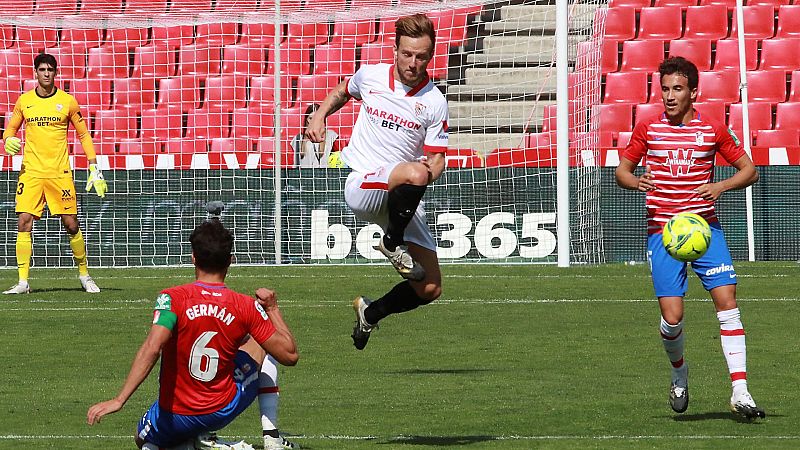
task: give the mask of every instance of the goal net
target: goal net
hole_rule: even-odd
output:
[[[432,18],[438,36],[428,72],[449,103],[447,171],[425,194],[426,208],[442,262],[554,263],[556,259],[556,128],[555,5],[547,2],[482,3],[471,0],[295,0],[276,3],[266,0],[69,0],[52,4],[22,0],[0,0],[5,10],[19,14],[0,18],[0,100],[5,128],[19,93],[35,88],[32,60],[41,50],[55,56],[60,67],[56,85],[76,97],[88,124],[110,190],[104,200],[84,191],[87,163],[73,130],[68,137],[90,266],[133,266],[189,264],[188,233],[207,216],[206,203],[217,199],[226,205],[221,219],[234,232],[236,261],[241,264],[384,262],[384,258],[373,249],[381,230],[356,219],[343,201],[342,187],[349,170],[330,166],[329,156],[346,147],[362,105],[354,100],[328,119],[326,142],[315,146],[301,138],[305,119],[331,88],[364,64],[393,63],[394,23],[399,16],[421,12]],[[595,263],[604,261],[599,207],[600,178],[596,123],[591,114],[600,97],[599,63],[604,11],[597,2],[577,2],[569,6],[570,250],[572,263]],[[34,267],[72,266],[71,253],[59,220],[46,212],[33,229]],[[5,224],[1,246],[6,266],[15,266],[16,221],[13,196],[23,157],[1,155]]]

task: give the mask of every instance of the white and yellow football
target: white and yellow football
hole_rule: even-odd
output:
[[[664,227],[662,237],[665,248],[672,257],[683,262],[689,262],[694,261],[701,257],[706,253],[711,241],[711,229],[705,219],[698,215],[693,213],[680,213],[671,218]]]

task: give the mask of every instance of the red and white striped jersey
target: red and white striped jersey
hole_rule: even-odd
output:
[[[696,110],[695,117],[688,125],[671,125],[663,113],[648,120],[643,120],[635,126],[631,140],[621,156],[637,164],[644,158],[644,164],[650,167],[656,189],[646,193],[646,205],[648,217],[648,234],[660,233],[665,223],[677,213],[688,212],[699,214],[709,222],[717,221],[715,213],[714,202],[705,200],[696,192],[696,188],[713,181],[715,155],[718,151],[724,159],[730,163],[734,162],[745,154],[737,139],[735,141],[731,131],[722,124],[705,120]]]
[[[357,172],[368,173],[380,167],[399,162],[407,162],[419,160],[425,152],[444,152],[448,144],[448,133],[447,129],[448,111],[446,99],[428,77],[414,87],[406,86],[393,76],[394,66],[389,64],[363,65],[347,82],[347,91],[353,97],[362,100],[362,105],[348,145],[343,151],[341,157],[347,165]]]

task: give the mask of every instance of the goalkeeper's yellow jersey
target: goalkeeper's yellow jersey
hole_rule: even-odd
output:
[[[52,94],[43,98],[34,89],[24,93],[17,100],[10,120],[3,135],[3,140],[16,134],[23,123],[25,124],[24,155],[21,173],[26,173],[32,176],[42,178],[56,178],[71,175],[71,168],[68,155],[67,134],[69,122],[74,126],[86,157],[91,160],[96,158],[94,147],[86,124],[80,112],[78,103],[72,95],[56,88]]]

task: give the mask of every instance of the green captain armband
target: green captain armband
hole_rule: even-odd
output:
[[[157,297],[156,301],[153,324],[160,325],[172,331],[177,322],[177,315],[171,311],[171,298],[167,293],[162,293]]]

